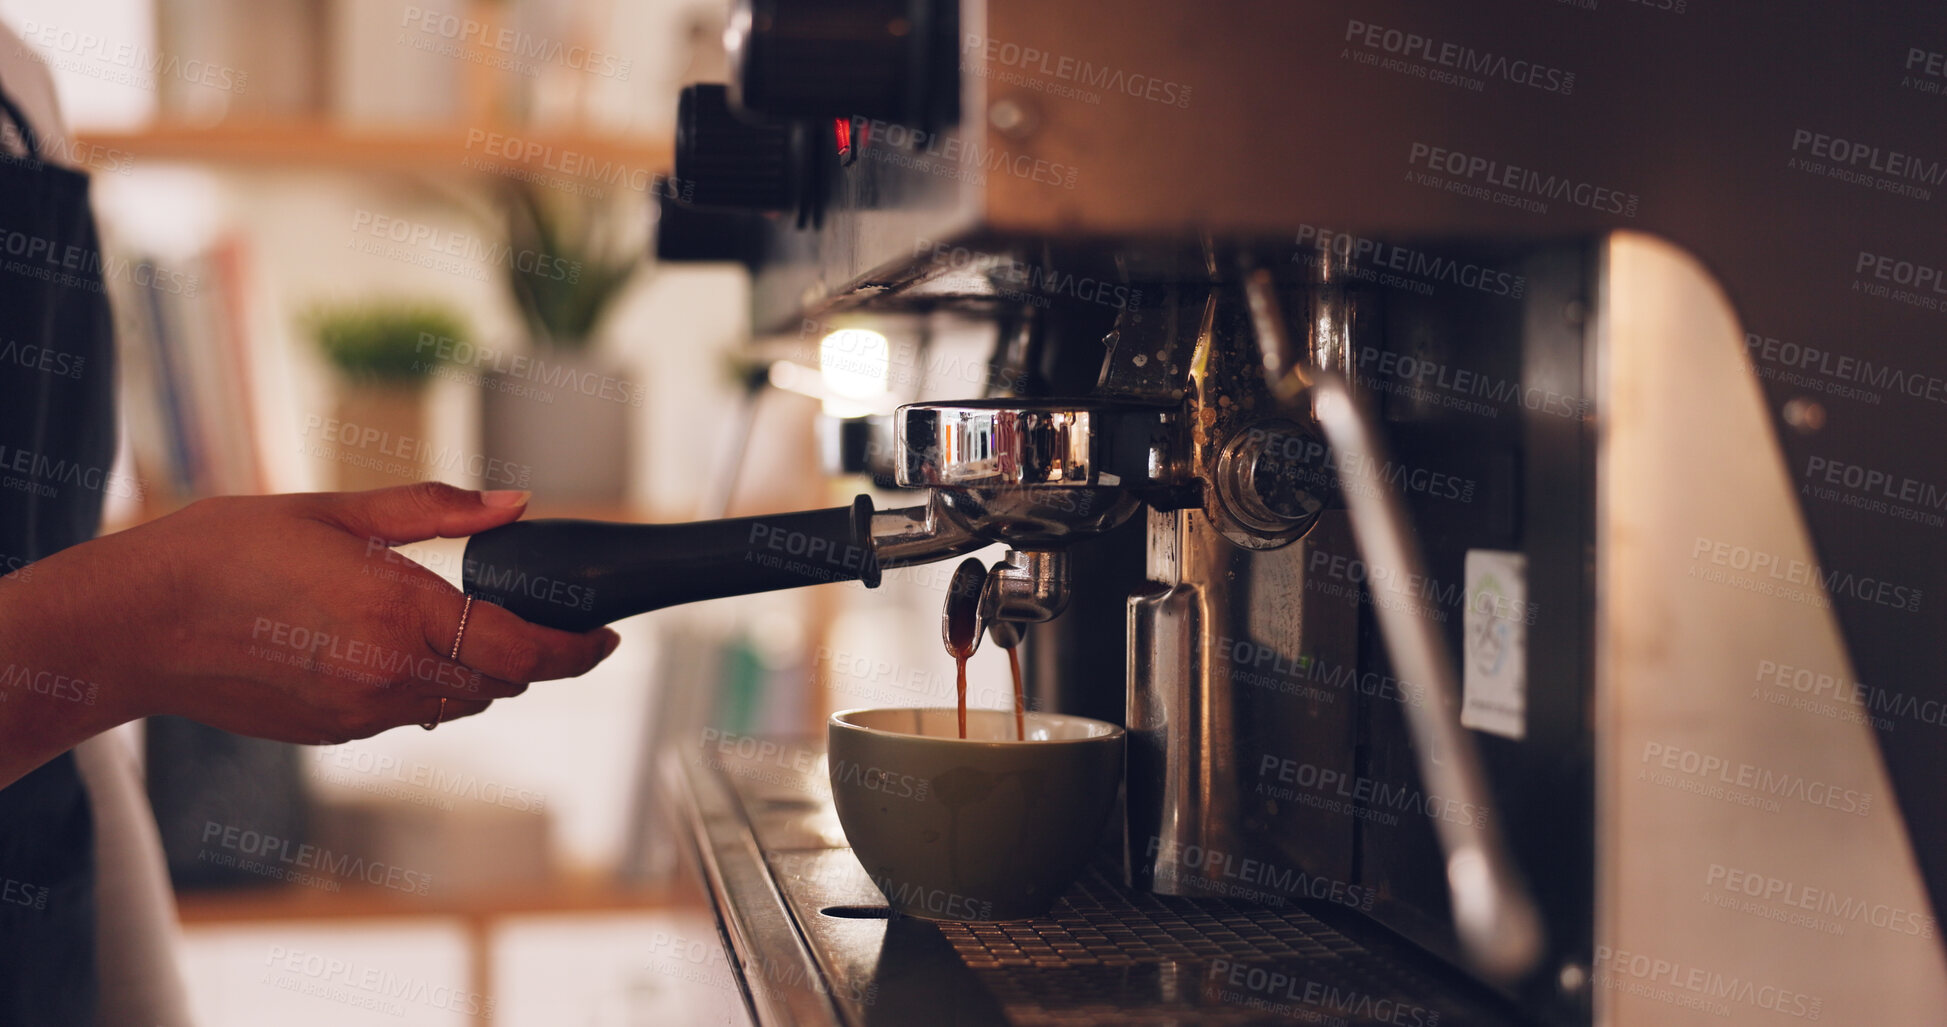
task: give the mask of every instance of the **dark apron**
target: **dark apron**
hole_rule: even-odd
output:
[[[0,152],[0,574],[92,538],[97,531],[115,449],[112,318],[103,285],[101,258],[85,174],[41,162],[34,129],[0,87],[0,115],[16,129],[27,157]],[[94,1022],[97,991],[93,816],[72,755],[65,754],[0,791],[0,1025],[85,1025]],[[2,684],[11,703],[63,701]],[[18,669],[0,652],[0,667],[17,676]]]

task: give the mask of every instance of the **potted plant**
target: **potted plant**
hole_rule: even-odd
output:
[[[305,450],[332,462],[334,486],[341,490],[359,490],[397,485],[429,477],[424,387],[451,349],[451,341],[467,337],[465,319],[436,303],[406,300],[371,300],[317,308],[306,317],[306,327],[328,362],[339,374],[333,421],[306,429]]]
[[[505,281],[526,328],[528,345],[523,356],[500,360],[482,376],[482,452],[509,465],[531,468],[533,491],[557,501],[611,504],[625,497],[634,410],[642,405],[643,393],[619,364],[599,352],[603,321],[646,261],[646,244],[631,227],[640,218],[612,203],[516,184],[507,189],[506,213],[509,254],[503,265]]]

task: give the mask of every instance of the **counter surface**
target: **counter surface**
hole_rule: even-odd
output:
[[[1046,916],[1030,921],[939,923],[889,915],[883,898],[849,850],[831,804],[821,745],[744,739],[737,745],[667,753],[661,781],[682,817],[753,1019],[760,1025],[1021,1024],[1276,1024],[1496,1025],[1524,1023],[1501,999],[1375,925],[1321,903],[1273,907],[1130,892],[1100,868],[1089,869]]]

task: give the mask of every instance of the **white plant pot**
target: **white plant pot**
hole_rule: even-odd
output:
[[[512,361],[482,376],[481,450],[491,471],[482,486],[530,488],[540,502],[619,506],[627,496],[632,437],[645,391],[602,356],[577,349],[534,347],[524,363]],[[511,477],[525,482],[514,487],[503,484]]]

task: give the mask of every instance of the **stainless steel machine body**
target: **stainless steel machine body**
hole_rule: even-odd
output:
[[[940,395],[903,413],[894,464],[960,523],[1004,524],[1026,557],[1058,549],[1066,611],[1028,635],[1033,691],[1058,707],[1124,718],[1131,735],[1120,869],[1134,889],[1247,903],[1325,902],[1371,920],[1496,989],[1527,1016],[1548,1023],[1713,1023],[1729,1017],[1915,1023],[1947,1001],[1947,976],[1931,901],[1947,878],[1937,756],[1922,725],[1807,713],[1765,677],[1782,666],[1940,701],[1942,617],[1923,591],[1947,575],[1947,549],[1918,521],[1865,520],[1857,505],[1812,504],[1798,468],[1832,457],[1947,481],[1947,453],[1902,445],[1939,421],[1924,404],[1899,403],[1782,432],[1801,388],[1756,366],[1765,333],[1866,361],[1939,370],[1937,310],[1880,292],[1875,276],[1940,254],[1940,216],[1885,189],[1840,189],[1793,166],[1804,126],[1840,123],[1895,141],[1942,122],[1900,66],[1942,16],[1916,7],[1872,23],[1808,4],[1793,13],[1501,2],[1431,8],[1399,1],[1241,6],[1220,14],[1177,2],[890,4],[915,37],[952,24],[952,67],[906,72],[919,114],[818,119],[819,109],[779,112],[822,140],[814,178],[752,233],[756,324],[767,331],[864,325],[911,337],[943,319],[991,323],[997,342],[989,396]],[[1070,440],[1085,415],[1124,425],[1099,454],[1022,444],[1023,433]],[[1825,917],[1808,929],[1777,901],[1776,884]]]

